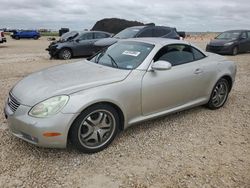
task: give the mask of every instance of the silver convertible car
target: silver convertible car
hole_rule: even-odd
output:
[[[211,109],[217,109],[223,106],[227,99],[235,79],[236,67],[234,63],[217,54],[206,53],[187,42],[178,40],[158,38],[142,38],[122,40],[90,58],[79,62],[55,66],[32,74],[17,83],[11,90],[4,110],[11,132],[18,137],[37,146],[63,148],[70,142],[79,150],[86,153],[91,153],[100,151],[107,147],[114,139],[119,131],[123,130],[136,123],[200,105],[205,105]]]

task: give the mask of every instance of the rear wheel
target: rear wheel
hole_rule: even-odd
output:
[[[98,152],[104,149],[113,141],[117,134],[119,129],[119,116],[116,110],[112,107],[108,105],[102,104],[98,104],[88,108],[81,113],[73,123],[69,133],[69,137],[72,144],[80,151],[86,153],[93,153]]]
[[[229,91],[229,84],[227,80],[223,78],[221,78],[216,84],[213,89],[212,94],[211,94],[209,102],[207,103],[207,107],[213,110],[222,107],[225,103],[228,97]]]
[[[59,58],[61,59],[68,60],[66,59],[71,59],[72,57],[72,53],[70,49],[65,48],[63,49],[59,52]]]

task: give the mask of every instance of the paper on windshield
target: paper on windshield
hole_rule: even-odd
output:
[[[126,55],[137,57],[140,53],[141,52],[136,51],[129,51],[127,50],[125,51],[121,54]]]

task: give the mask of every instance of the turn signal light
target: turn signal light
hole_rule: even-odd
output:
[[[44,138],[45,137],[49,137],[60,136],[61,134],[62,133],[54,132],[47,132],[43,133]]]

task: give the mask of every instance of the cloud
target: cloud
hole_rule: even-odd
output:
[[[250,14],[250,4],[248,0],[216,0],[204,1],[190,0],[186,1],[182,0],[156,0],[152,1],[146,0],[128,0],[124,1],[110,0],[94,0],[90,1],[76,0],[72,1],[72,0],[23,0],[1,0],[0,23],[0,28],[4,27],[13,28],[45,28],[58,29],[62,27],[68,27],[72,29],[82,30],[86,28],[90,29],[97,20],[114,17],[140,21],[146,23],[153,22],[158,25],[173,26],[180,30],[191,31],[220,31],[239,28],[250,28],[250,24],[249,20]]]

